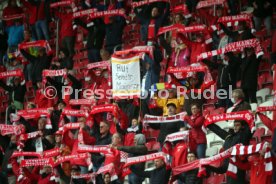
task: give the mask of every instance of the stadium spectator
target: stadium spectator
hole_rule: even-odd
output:
[[[191,127],[191,138],[194,139],[197,145],[197,151],[196,151],[198,158],[203,158],[205,157],[205,153],[207,146],[207,142],[205,133],[202,131],[202,127],[205,119],[204,118],[201,113],[201,110],[198,104],[192,104],[191,107],[192,116],[185,116],[184,121],[188,123]]]

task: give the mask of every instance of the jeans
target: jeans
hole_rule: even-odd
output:
[[[50,40],[48,28],[48,24],[46,20],[38,20],[37,22],[36,20],[35,26],[37,37],[40,40],[47,39],[45,40]]]
[[[130,173],[132,174],[128,175],[128,180],[129,184],[143,184],[141,183],[145,180],[144,179],[143,177],[140,177],[134,174],[134,173]]]
[[[206,144],[198,144],[197,147],[197,156],[200,160],[200,158],[205,158],[206,146],[207,148]]]
[[[98,49],[88,49],[88,58],[90,63],[101,61],[100,50]]]
[[[273,17],[269,16],[265,18],[264,17],[264,24],[266,28],[268,36],[269,35],[271,35],[272,25],[272,18]],[[258,17],[254,17],[256,16],[253,17],[256,30],[257,31],[259,31],[261,28],[262,21],[263,19]]]

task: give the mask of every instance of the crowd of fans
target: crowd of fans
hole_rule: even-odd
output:
[[[204,177],[199,176],[199,168],[188,169],[176,175],[174,169],[186,164],[190,166],[206,157],[207,141],[206,132],[203,127],[214,133],[224,141],[221,152],[241,144],[250,145],[254,132],[246,121],[236,118],[231,129],[226,130],[214,123],[206,124],[205,121],[212,112],[202,111],[204,104],[210,103],[210,99],[194,99],[191,90],[200,93],[214,85],[216,90],[224,90],[232,98],[211,100],[215,108],[222,109],[224,114],[230,107],[230,113],[249,112],[252,116],[259,117],[272,133],[272,139],[259,153],[234,157],[237,166],[236,177],[228,175],[223,181],[230,184],[261,183],[276,183],[275,168],[269,174],[265,169],[266,158],[265,149],[271,150],[273,164],[276,157],[275,122],[259,111],[251,109],[250,103],[257,103],[258,78],[260,65],[271,62],[270,76],[276,63],[276,35],[273,29],[275,25],[275,1],[269,0],[221,0],[215,5],[199,8],[200,0],[149,1],[141,5],[142,1],[107,0],[103,1],[95,0],[61,1],[59,6],[52,5],[59,2],[47,0],[9,0],[7,6],[3,9],[0,27],[0,70],[1,108],[4,104],[3,97],[8,95],[8,106],[4,106],[2,113],[5,117],[0,124],[0,184],[27,183],[95,183],[100,184],[119,183],[142,184],[148,177],[151,184],[173,183],[198,184],[206,182],[209,176],[226,173],[233,160],[229,158],[222,159],[220,164],[212,165],[205,165],[206,173]],[[106,94],[102,96],[93,95],[87,100],[78,92],[88,88],[94,92],[100,89],[106,91],[113,88],[110,79],[112,75],[108,67],[85,68],[79,69],[78,65],[84,61],[75,60],[78,52],[83,52],[89,63],[106,61],[111,65],[112,57],[118,51],[126,51],[137,45],[152,49],[152,53],[144,52],[140,60],[141,92],[146,91],[150,94],[146,98],[120,99],[112,99]],[[202,53],[225,48],[229,44],[257,38],[258,43],[269,40],[269,49],[263,47],[264,56],[259,56],[254,46],[247,46],[241,50],[236,48],[224,54],[220,54],[198,60]],[[118,9],[123,10],[124,16],[104,14],[98,17],[84,16],[75,16],[76,12],[87,10],[94,12],[107,12]],[[250,19],[236,21],[234,25],[217,21],[222,17],[248,14]],[[160,153],[167,155],[153,157],[155,169],[147,170],[147,158],[141,156]],[[186,138],[168,142],[168,135],[187,132]],[[52,76],[44,76],[45,70],[65,71],[64,75]],[[128,37],[132,31],[126,31],[130,25],[138,26],[137,38]],[[144,121],[148,115],[161,118],[159,123],[152,123]],[[80,32],[85,36],[80,40],[86,43],[81,51],[76,40]],[[169,68],[173,69],[190,68],[189,72],[167,72]],[[159,91],[164,89],[168,90],[168,98],[160,98]],[[167,26],[179,26],[163,34],[159,31]],[[186,87],[187,94],[178,95],[178,86]],[[136,163],[125,167],[131,158],[142,158]],[[9,71],[22,71],[22,74],[5,77]],[[26,97],[33,87],[35,97],[31,100]],[[64,95],[64,87],[70,87],[73,92],[68,95]],[[49,97],[50,87],[56,88],[56,95]],[[166,122],[167,118],[179,116],[182,118]],[[205,67],[205,71],[192,69],[200,66]],[[40,45],[24,47],[30,43],[41,43]],[[189,27],[195,31],[186,32],[181,30]],[[131,40],[138,40],[138,44],[131,46]],[[109,108],[109,111],[100,111],[99,108]],[[196,31],[198,25],[203,26],[202,30]],[[216,24],[216,29],[211,28]],[[207,0],[207,4],[213,1]]]

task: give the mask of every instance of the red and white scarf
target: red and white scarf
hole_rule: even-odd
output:
[[[254,28],[252,18],[252,16],[248,14],[240,14],[238,15],[230,16],[226,16],[220,17],[217,21],[217,23],[221,23],[225,24],[229,27],[233,26],[237,26],[239,22],[244,21],[249,22],[249,25],[252,30]],[[218,30],[218,29],[217,25],[212,25],[211,27],[214,31]],[[224,32],[221,29],[219,32],[220,34]]]
[[[93,166],[92,162],[91,161],[91,155],[88,153],[83,153],[79,154],[76,154],[72,155],[62,156],[58,157],[54,164],[56,166],[64,162],[70,161],[74,161],[83,160],[85,161],[88,167],[88,170],[91,170]]]
[[[271,111],[276,111],[276,106],[264,106],[260,107],[257,107],[257,112]]]
[[[34,108],[36,109],[31,109],[21,110],[17,112],[17,115],[21,117],[22,117],[27,120],[32,119],[36,119],[42,117],[46,117],[47,119],[46,125],[46,129],[52,129],[52,125],[51,120],[50,118],[51,114],[49,111],[49,110],[53,110],[53,108]]]
[[[94,182],[96,182],[95,179],[97,175],[98,174],[94,172],[92,173],[83,174],[73,175],[71,176],[73,180],[74,179],[84,179],[88,180],[88,182],[96,183]]]
[[[131,6],[134,8],[140,7],[141,6],[146,5],[157,2],[169,2],[169,0],[146,0],[144,1],[136,2],[132,2]]]
[[[66,116],[81,117],[86,117],[86,119],[89,115],[89,112],[85,110],[81,110],[73,109],[65,108],[65,110],[64,108],[60,117],[59,126],[60,127],[62,127],[64,124],[64,117]]]
[[[59,2],[51,3],[50,6],[50,8],[54,8],[61,7],[71,6],[72,2],[73,1],[61,1]]]
[[[212,42],[212,38],[209,31],[208,30],[206,26],[202,24],[190,26],[187,27],[181,24],[176,24],[168,26],[164,27],[161,27],[158,32],[158,35],[164,34],[165,33],[171,31],[177,30],[178,33],[183,33],[183,34],[187,33],[198,32],[203,32],[205,36],[205,43],[208,44]]]
[[[21,69],[16,69],[18,70],[12,70],[4,72],[1,72],[0,75],[0,79],[2,79],[10,77],[15,77],[15,76],[19,77],[23,77],[23,73]]]
[[[138,54],[145,53],[149,54],[150,57],[153,58],[153,53],[154,47],[152,46],[137,46],[133,47],[133,48],[120,51],[117,51],[113,54],[118,56],[125,55],[126,55],[130,53]]]
[[[172,13],[177,14],[175,13],[180,13],[184,14],[184,15],[185,18],[189,18],[193,16],[192,15],[189,11],[186,4],[182,4],[177,6],[176,6],[172,9]]]
[[[85,16],[87,16],[97,11],[97,9],[96,8],[92,8],[92,9],[83,10],[79,11],[73,13],[73,18],[79,18]]]
[[[12,134],[19,135],[25,132],[24,126],[22,125],[12,125],[0,124],[0,132],[2,136],[8,135]]]
[[[106,112],[110,112],[116,117],[118,117],[118,106],[111,104],[103,104],[105,105],[101,105],[95,106],[93,107],[90,113],[90,115],[94,115],[100,113]]]
[[[227,6],[227,1],[225,0],[207,0],[205,1],[200,1],[197,5],[196,9],[198,9],[210,7],[216,5],[222,5]]]
[[[186,116],[186,112],[184,112],[171,116],[155,116],[146,114],[144,117],[143,122],[144,123],[168,123],[180,121],[183,121],[185,116]]]
[[[36,138],[40,136],[41,131],[36,131],[34,132],[33,132],[25,134],[21,134],[19,140],[21,141],[25,141],[29,139]]]
[[[108,146],[93,146],[89,145],[79,144],[78,147],[78,152],[82,153],[87,152],[93,153],[97,153],[110,154],[111,152],[111,148]]]
[[[237,172],[237,167],[234,165],[235,161],[235,156],[246,155],[254,154],[255,153],[259,153],[260,150],[265,149],[266,149],[265,157],[266,161],[265,168],[266,172],[272,172],[272,165],[270,151],[268,147],[267,146],[267,142],[264,143],[260,143],[256,145],[242,146],[244,145],[236,145],[223,152],[208,158],[199,159],[189,163],[179,166],[176,167],[172,169],[173,173],[173,175],[177,175],[184,172],[198,168],[199,168],[198,177],[200,177],[206,175],[206,171],[204,167],[204,166],[209,165],[217,165],[223,161],[225,159],[231,157],[231,161],[229,162],[227,174],[228,175],[234,178]]]
[[[200,54],[197,58],[198,61],[209,58],[215,56],[230,52],[241,51],[245,48],[251,48],[251,47],[255,49],[255,53],[257,58],[264,54],[262,50],[261,45],[259,41],[260,40],[254,39],[248,39],[250,40],[246,40],[230,43],[225,46],[225,47],[220,49],[207,52],[203,53]]]
[[[101,17],[112,16],[121,16],[127,18],[125,12],[125,10],[123,9],[115,9],[111,10],[103,11],[96,12],[98,11],[90,13],[89,16],[90,19],[96,19]]]
[[[113,181],[117,179],[118,179],[118,177],[114,167],[114,164],[112,163],[109,164],[104,166],[100,168],[97,172],[98,175],[101,174],[109,173],[111,177],[111,181]]]
[[[189,131],[181,131],[179,132],[173,133],[166,136],[166,138],[164,142],[172,142],[170,143],[177,141],[184,141],[182,140],[187,141],[189,138]]]
[[[151,161],[157,159],[163,159],[167,167],[169,167],[169,163],[167,158],[167,154],[166,154],[163,152],[159,152],[157,153],[149,154],[141,156],[133,157],[131,157],[127,158],[125,163],[123,167],[126,168],[127,168],[132,165],[145,162]]]
[[[34,152],[26,152],[18,151],[14,151],[11,157],[11,158],[22,157],[26,156],[29,157],[34,157],[41,158],[42,155],[40,153]]]
[[[23,167],[38,166],[46,166],[44,165],[51,166],[53,169],[54,165],[54,162],[53,158],[39,158],[37,159],[26,159],[22,160],[20,166]]]
[[[59,156],[61,152],[60,149],[61,148],[52,148],[54,149],[47,150],[42,153],[42,154],[44,158],[53,157]]]
[[[49,70],[45,69],[45,71],[44,69],[42,73],[43,79],[43,80],[44,85],[47,81],[46,77],[56,77],[61,76],[65,78],[67,78],[67,71],[66,69],[54,70]]]
[[[7,15],[2,17],[2,20],[7,21],[11,20],[20,19],[24,18],[26,16],[23,14],[16,14],[12,15]]]
[[[50,46],[47,40],[37,40],[39,41],[24,42],[20,44],[19,44],[18,48],[21,49],[26,49],[34,47],[42,47],[46,48],[48,52],[51,50]]]
[[[233,120],[242,120],[247,122],[250,128],[253,128],[254,126],[254,118],[253,114],[249,111],[240,111],[238,112],[234,112],[221,114],[215,115],[207,115],[206,119],[205,117],[204,125],[205,127],[211,124],[213,124],[220,121]]]
[[[76,105],[80,105],[95,106],[96,104],[96,100],[94,99],[71,99],[69,102],[69,104],[74,106]]]
[[[62,134],[68,130],[70,130],[79,129],[80,127],[80,123],[75,123],[69,122],[71,123],[68,123],[64,125],[59,127],[59,131],[62,131]]]
[[[108,69],[106,68],[110,69],[111,65],[110,67],[110,62],[108,61],[101,61],[99,62],[91,63],[87,65],[87,68],[88,70],[96,68],[99,68]]]

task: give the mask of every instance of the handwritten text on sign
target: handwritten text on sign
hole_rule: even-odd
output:
[[[120,59],[113,57],[112,60],[112,77],[113,93],[113,97],[139,97],[140,95],[140,71],[139,56],[135,56],[130,58],[124,59]]]

